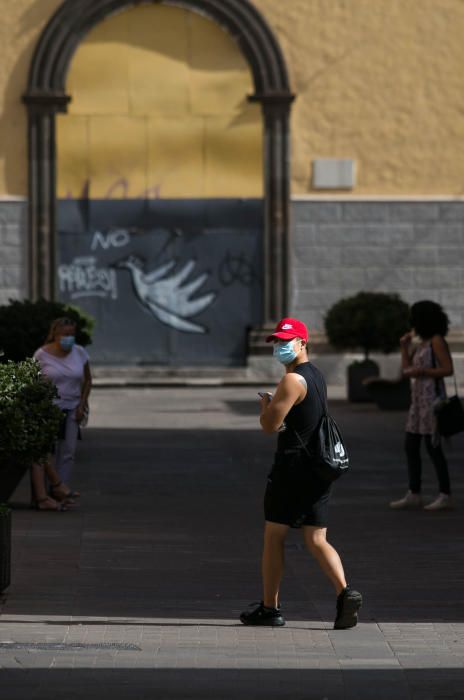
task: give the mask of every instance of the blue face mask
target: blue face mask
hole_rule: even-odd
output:
[[[62,350],[69,351],[71,350],[75,343],[75,337],[73,336],[64,336],[60,338],[59,343]]]
[[[275,342],[273,350],[273,356],[280,362],[285,365],[289,364],[296,359],[298,353],[294,349],[294,339],[293,339],[285,343]]]

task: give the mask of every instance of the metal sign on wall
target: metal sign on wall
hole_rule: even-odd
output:
[[[104,364],[152,364],[172,366],[235,366],[245,364],[248,329],[262,322],[262,244],[263,200],[60,200],[58,204],[59,258],[57,283],[61,300],[79,307],[96,319],[92,350],[92,362]]]

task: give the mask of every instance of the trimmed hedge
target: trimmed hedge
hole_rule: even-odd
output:
[[[56,387],[41,374],[39,363],[33,359],[27,359],[18,363],[10,361],[0,366],[0,434],[2,438],[0,442],[0,476],[3,468],[9,467],[13,464],[29,466],[33,463],[43,461],[51,450],[56,438],[62,418],[62,412],[53,402],[57,395]]]
[[[11,301],[8,305],[0,306],[0,351],[4,351],[0,361],[4,362],[10,360],[17,362],[32,356],[37,349],[44,344],[51,322],[55,319],[61,317],[67,317],[76,322],[76,342],[83,346],[90,344],[94,323],[93,319],[78,308],[58,302],[53,302],[42,299],[35,302],[27,301]]]
[[[325,318],[325,328],[329,341],[334,348],[341,350],[354,350],[363,349],[366,360],[371,352],[378,351],[385,353],[389,353],[399,348],[399,340],[402,335],[409,330],[410,324],[409,318],[410,312],[409,305],[396,294],[368,292],[360,292],[354,296],[337,301],[329,310]]]

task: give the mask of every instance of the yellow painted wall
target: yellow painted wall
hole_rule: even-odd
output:
[[[0,0],[0,181],[0,197],[6,195],[23,196],[27,195],[27,122],[25,109],[21,101],[21,97],[27,85],[27,78],[32,54],[41,31],[57,7],[61,4],[61,0]]]
[[[197,14],[173,6],[143,5],[108,18],[92,30],[75,54],[68,77],[67,89],[73,98],[67,115],[58,115],[58,197],[78,197],[86,184],[91,198],[146,198],[261,197],[263,188],[262,161],[262,118],[260,106],[246,102],[246,96],[253,92],[252,78],[249,68],[236,44],[219,26]]]
[[[464,2],[460,0],[253,0],[277,34],[286,57],[297,98],[292,112],[292,193],[310,192],[311,159],[322,157],[353,157],[358,163],[358,185],[352,194],[464,194],[464,91],[462,87],[462,67],[464,63]],[[31,54],[42,27],[61,0],[0,0],[2,19],[0,29],[0,194],[26,194],[26,119],[20,97],[25,87]],[[164,139],[156,147],[153,133],[162,134],[161,124],[151,125],[151,119],[162,119],[163,115],[151,115],[154,105],[133,103],[131,115],[145,119],[149,149],[168,148],[170,144]],[[106,76],[107,104],[128,100],[133,91],[118,96],[121,75],[109,70]],[[190,163],[190,180],[199,156],[189,135],[184,141]],[[190,96],[195,104],[194,92],[201,92],[205,86],[200,77],[206,56],[196,67],[195,91],[192,86]],[[222,97],[210,75],[206,78],[213,95],[207,103],[222,106]],[[73,113],[75,133],[82,139],[85,131],[85,115]],[[75,156],[73,168],[85,177],[90,167],[88,159]],[[112,58],[112,65],[125,66],[121,39]],[[239,120],[250,140],[254,120],[246,113]],[[175,65],[178,77],[181,70],[178,60],[171,53],[166,59],[166,67]],[[149,60],[142,41],[134,49]],[[126,79],[135,90],[138,78],[131,73]],[[183,157],[180,137],[172,139],[178,144],[179,159]],[[234,151],[233,139],[221,153]],[[173,99],[177,102],[187,98],[177,91]],[[171,51],[180,51],[176,43],[167,42]],[[171,135],[177,132],[169,121],[166,128]],[[212,144],[216,127],[210,121]],[[97,138],[98,124],[96,120],[93,138]],[[217,61],[217,52],[210,49],[210,53]],[[192,118],[192,131],[199,127]],[[154,93],[144,90],[145,99]]]
[[[353,194],[464,194],[464,93],[462,76],[464,63],[464,2],[459,0],[253,0],[255,5],[263,12],[279,38],[291,72],[292,86],[298,97],[294,106],[292,122],[293,166],[292,193],[310,192],[310,160],[320,157],[355,158],[358,164],[358,185]]]

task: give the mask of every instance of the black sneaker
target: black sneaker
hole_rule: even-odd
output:
[[[279,626],[285,626],[285,621],[280,611],[280,608],[271,608],[265,607],[262,601],[259,604],[255,603],[249,606],[251,609],[241,613],[240,620],[244,625]]]
[[[362,605],[363,600],[361,594],[347,586],[337,598],[337,612],[334,625],[334,629],[348,629],[356,626],[358,619],[358,612]]]

